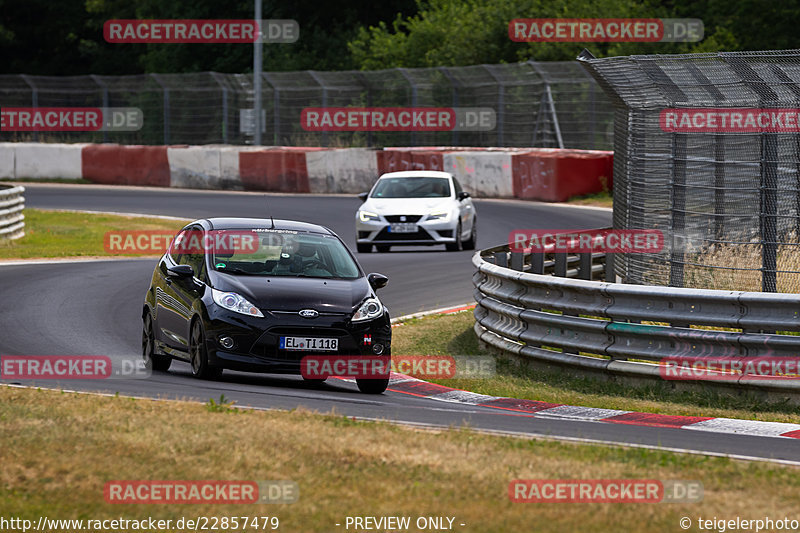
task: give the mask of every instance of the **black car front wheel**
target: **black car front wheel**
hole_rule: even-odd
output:
[[[148,311],[143,320],[142,341],[142,353],[145,365],[148,370],[163,371],[167,371],[171,365],[172,358],[168,356],[156,353],[155,348],[155,339],[152,319]]]
[[[389,378],[384,379],[356,379],[357,386],[362,393],[371,394],[381,394],[388,388]]]
[[[193,376],[202,379],[214,379],[219,377],[222,373],[222,369],[209,366],[208,353],[202,324],[200,320],[195,320],[192,326],[191,331],[189,349],[190,359]]]

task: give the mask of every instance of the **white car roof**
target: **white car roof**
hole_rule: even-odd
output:
[[[379,179],[390,178],[426,177],[443,178],[449,178],[453,175],[447,172],[439,171],[416,170],[414,171],[401,171],[382,174]]]

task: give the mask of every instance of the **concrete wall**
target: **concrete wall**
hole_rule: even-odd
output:
[[[574,195],[587,194],[611,189],[613,154],[609,152],[549,149],[432,147],[368,149],[362,148],[333,149],[314,147],[253,147],[218,145],[198,146],[148,146],[101,144],[0,143],[0,179],[17,179],[83,178],[96,183],[207,189],[254,190],[294,193],[357,193],[369,190],[382,173],[406,170],[441,170],[453,173],[468,192],[477,197],[512,197],[550,201],[563,201]]]

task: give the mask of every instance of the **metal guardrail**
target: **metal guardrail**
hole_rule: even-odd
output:
[[[477,252],[473,257],[475,296],[475,331],[481,341],[520,360],[597,374],[662,380],[664,358],[728,360],[747,357],[800,358],[800,294],[729,291],[634,285],[605,281],[612,278],[613,254],[523,253],[509,250],[508,244]],[[741,375],[725,379],[725,384],[737,387],[800,392],[800,379],[777,379]]]
[[[20,238],[25,235],[23,210],[25,206],[23,193],[25,189],[21,186],[16,186],[0,185],[0,240],[11,240]]]

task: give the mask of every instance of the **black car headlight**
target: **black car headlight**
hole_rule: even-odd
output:
[[[232,292],[222,292],[212,288],[212,296],[215,303],[219,306],[234,312],[254,317],[264,317],[263,313],[255,306],[239,294]]]
[[[352,322],[359,322],[374,319],[382,315],[384,310],[382,303],[378,299],[373,297],[364,301],[353,315]]]

